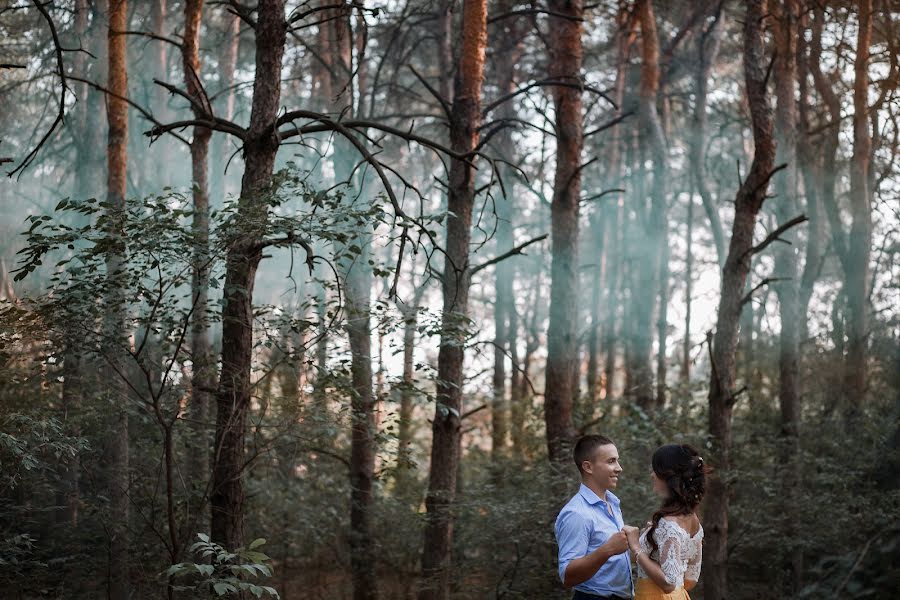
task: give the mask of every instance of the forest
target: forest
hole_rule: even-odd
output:
[[[615,441],[623,471],[616,493],[627,525],[642,526],[660,505],[651,488],[651,453],[663,443],[690,443],[711,467],[701,505],[703,563],[694,600],[897,598],[900,585],[900,1],[889,0],[0,0],[0,383],[0,597],[21,600],[195,598],[493,600],[571,598],[558,573],[554,520],[580,483],[571,452],[580,435],[599,432]]]

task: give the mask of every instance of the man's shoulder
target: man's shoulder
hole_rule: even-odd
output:
[[[579,515],[583,514],[583,505],[584,503],[579,493],[574,494],[560,511],[557,518],[557,522],[565,518],[570,515],[576,514]]]

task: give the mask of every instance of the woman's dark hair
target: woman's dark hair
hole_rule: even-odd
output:
[[[652,459],[652,468],[657,477],[666,484],[669,494],[660,508],[653,514],[651,527],[647,533],[647,540],[651,547],[651,554],[658,550],[657,544],[653,536],[661,518],[672,515],[685,515],[693,513],[702,500],[706,490],[706,474],[708,470],[697,449],[688,444],[669,444],[660,447],[654,453]]]

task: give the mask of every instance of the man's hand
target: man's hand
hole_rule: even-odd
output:
[[[629,526],[626,525],[622,528],[626,535],[629,548],[632,552],[636,552],[639,547],[639,531],[637,527]]]
[[[624,528],[611,536],[603,546],[604,549],[608,551],[610,555],[616,555],[624,553],[628,548],[628,540],[626,532],[626,528]]]

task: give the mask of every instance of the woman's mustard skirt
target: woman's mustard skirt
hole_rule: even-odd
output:
[[[635,593],[634,600],[690,600],[688,593],[683,587],[681,587],[668,594],[663,591],[659,586],[650,579],[646,578],[637,578],[635,584]]]

